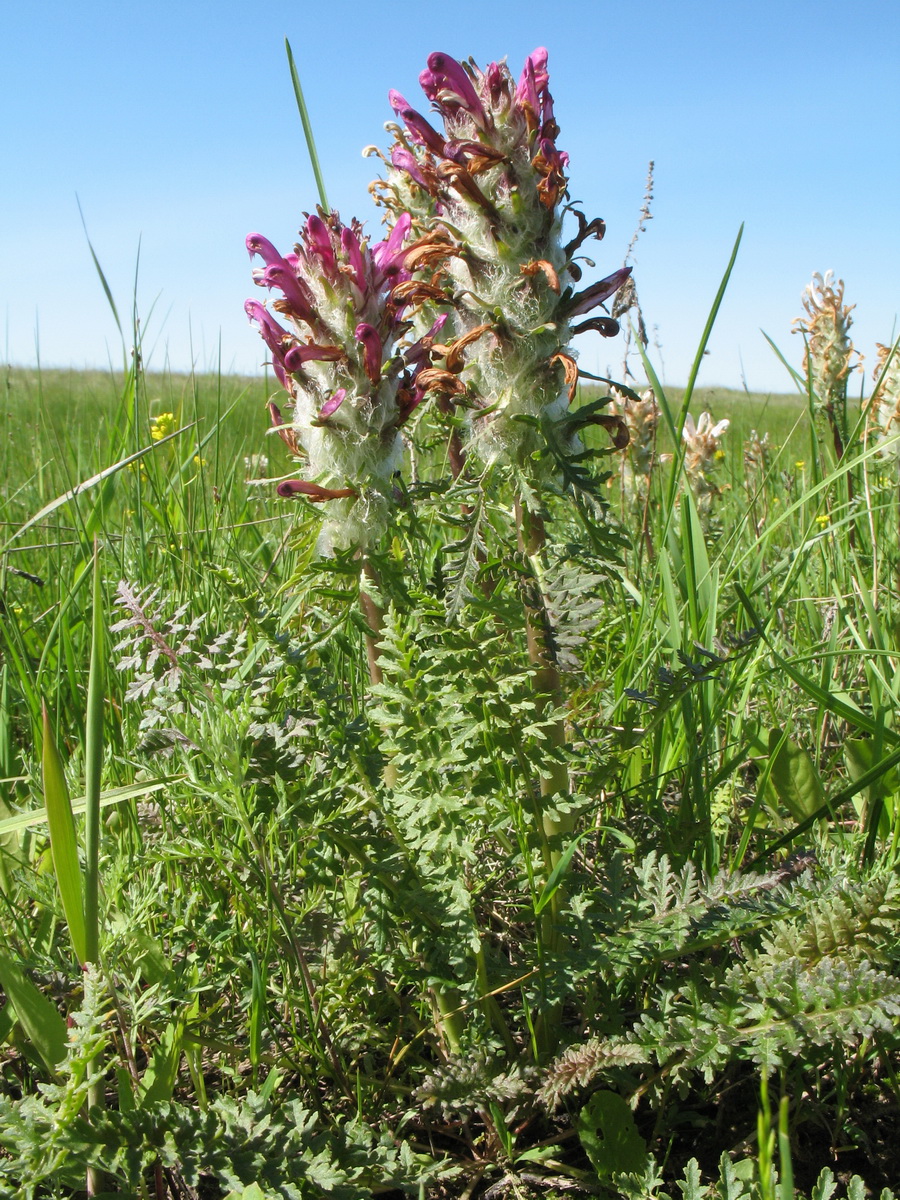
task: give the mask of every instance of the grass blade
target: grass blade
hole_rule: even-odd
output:
[[[172,776],[150,781],[145,781],[101,792],[99,798],[100,807],[104,808],[118,804],[130,799],[146,796],[182,779],[184,776]],[[15,832],[48,822],[48,814],[45,806],[24,813],[20,813],[0,821],[0,835],[11,832]],[[86,812],[87,802],[86,797],[80,797],[70,803],[73,815]]]
[[[93,583],[92,640],[87,700],[85,755],[85,853],[84,908],[87,961],[98,962],[99,946],[99,889],[100,791],[103,748],[105,663],[105,635],[99,553],[96,539],[94,544]]]
[[[54,740],[46,705],[43,705],[43,746],[42,763],[43,783],[52,858],[58,886],[72,944],[79,961],[83,964],[87,962],[87,949],[81,868],[79,862],[74,820],[61,759]]]
[[[330,211],[311,124],[306,105],[299,76],[290,43],[286,37],[285,44],[295,96],[305,136],[309,156],[313,171],[322,208],[326,213]]]

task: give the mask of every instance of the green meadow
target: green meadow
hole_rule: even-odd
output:
[[[351,557],[316,558],[317,508],[275,496],[272,481],[292,470],[284,445],[265,433],[272,379],[4,369],[0,906],[3,1064],[0,1178],[8,1196],[244,1197],[549,1195],[770,1197],[874,1194],[896,1181],[900,894],[896,871],[900,814],[900,661],[897,656],[898,483],[895,460],[864,435],[868,408],[847,402],[848,437],[837,460],[827,420],[805,396],[656,388],[655,459],[646,477],[622,475],[638,445],[617,452],[595,433],[594,491],[548,495],[540,592],[566,700],[558,711],[535,699],[526,643],[532,625],[506,485],[498,485],[475,539],[476,491],[412,491],[378,567],[381,628],[375,631]],[[700,451],[671,437],[686,410],[731,423]],[[423,462],[442,463],[442,433],[426,410],[409,434]],[[561,770],[567,783],[547,810],[541,778]],[[769,437],[762,460],[744,453],[752,430]]]

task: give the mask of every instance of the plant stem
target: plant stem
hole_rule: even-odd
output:
[[[526,603],[525,621],[529,659],[535,667],[535,691],[539,716],[549,708],[560,709],[563,703],[563,691],[561,677],[547,638],[546,609],[541,580],[542,569],[540,558],[546,542],[546,534],[543,519],[526,508],[518,499],[515,507],[519,548],[530,563],[538,592],[538,603]],[[548,802],[568,792],[568,770],[564,762],[555,762],[541,775],[540,786],[542,800]],[[572,830],[575,821],[568,815],[551,816],[549,803],[542,807],[541,822],[544,834],[548,840]],[[554,720],[548,732],[549,744],[555,749],[563,749],[567,741],[565,722],[561,717]],[[550,866],[556,865],[560,855],[559,847],[550,846]]]

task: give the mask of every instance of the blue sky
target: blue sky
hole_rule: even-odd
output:
[[[385,145],[389,87],[424,105],[416,79],[431,49],[484,62],[507,55],[515,74],[534,46],[547,45],[562,148],[569,151],[571,195],[608,224],[595,256],[603,275],[619,266],[638,217],[649,159],[655,160],[654,217],[637,245],[635,275],[645,315],[661,346],[652,353],[667,382],[683,383],[740,223],[747,225],[740,254],[700,382],[788,391],[789,380],[759,331],[764,328],[796,364],[803,349],[788,331],[812,272],[831,269],[846,280],[848,301],[856,303],[854,339],[872,367],[875,342],[891,338],[900,304],[900,154],[898,148],[900,5],[897,0],[859,0],[852,9],[836,1],[646,0],[639,2],[470,0],[393,6],[334,0],[318,5],[240,5],[230,0],[50,3],[6,8],[2,49],[4,163],[0,177],[0,357],[16,363],[54,366],[119,364],[122,346],[93,266],[75,200],[80,199],[88,230],[122,313],[129,315],[140,245],[137,295],[152,367],[205,368],[220,359],[225,370],[255,371],[264,356],[241,307],[252,289],[243,237],[258,230],[286,249],[316,196],[285,60],[283,38],[289,36],[300,68],[332,205],[346,218],[357,214],[375,233],[379,218],[366,191],[375,165],[359,153],[367,143]],[[589,370],[617,366],[620,347],[589,333],[580,341],[581,364]]]

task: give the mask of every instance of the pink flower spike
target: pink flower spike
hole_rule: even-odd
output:
[[[467,73],[461,64],[449,55],[439,52],[430,53],[427,61],[430,74],[441,91],[449,91],[480,126],[486,122],[486,115],[483,105]],[[443,97],[439,94],[437,100],[439,107]]]
[[[338,409],[344,400],[347,394],[346,389],[342,388],[337,390],[331,398],[324,403],[318,414],[318,421],[325,421]]]
[[[383,349],[381,338],[374,327],[366,323],[361,323],[356,326],[355,335],[357,339],[363,346],[365,371],[370,381],[377,384],[380,380]]]

